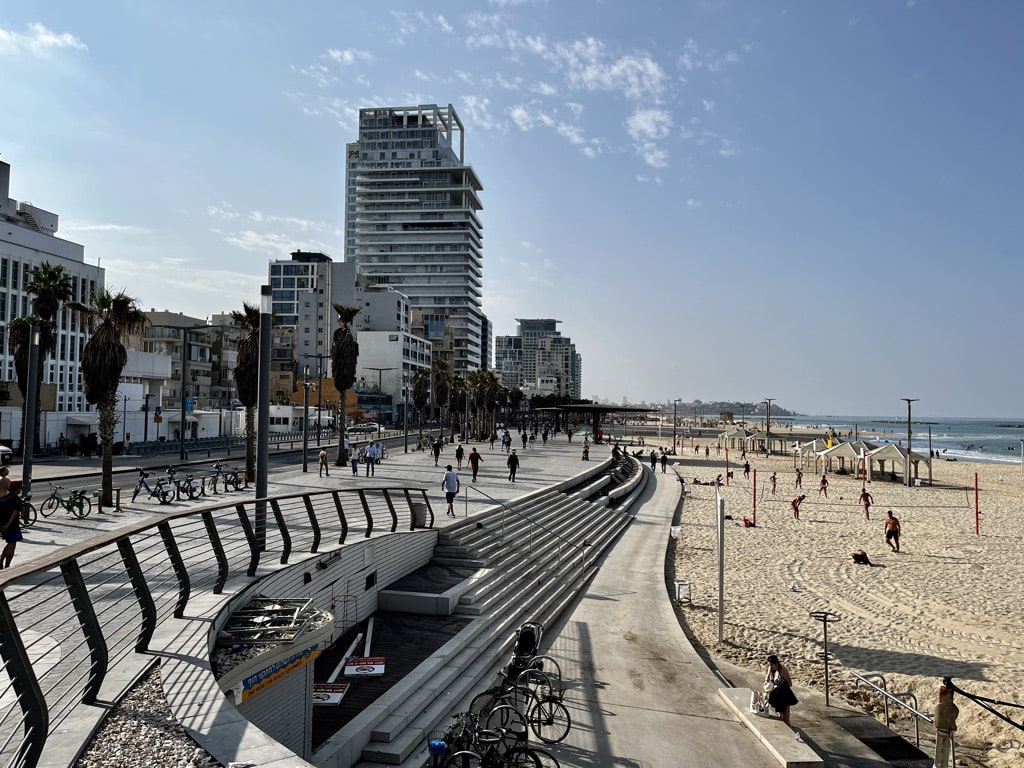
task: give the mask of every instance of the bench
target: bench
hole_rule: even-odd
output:
[[[767,717],[750,712],[750,700],[753,692],[748,688],[721,688],[718,695],[777,760],[784,768],[823,768],[825,762],[807,744],[797,740],[797,736],[791,728],[775,717]]]

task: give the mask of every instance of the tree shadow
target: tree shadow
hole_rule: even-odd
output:
[[[885,674],[891,673],[933,676],[937,678],[947,677],[983,681],[991,681],[984,672],[990,665],[985,662],[968,662],[952,660],[928,654],[903,652],[881,649],[874,649],[848,644],[829,642],[829,650],[849,665],[851,659],[856,659],[856,666],[877,673]]]

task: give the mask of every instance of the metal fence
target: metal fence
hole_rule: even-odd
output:
[[[61,730],[78,705],[95,703],[109,670],[133,654],[144,654],[158,624],[170,617],[181,617],[192,595],[204,592],[220,593],[230,577],[255,576],[262,560],[286,564],[295,552],[315,553],[360,537],[433,526],[434,516],[425,488],[399,487],[318,491],[231,502],[195,510],[173,513],[68,547],[0,573],[0,660],[9,683],[0,697],[0,764],[11,767],[36,766],[49,736]],[[414,520],[413,503],[421,520]]]

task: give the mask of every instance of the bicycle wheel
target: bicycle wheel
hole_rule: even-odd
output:
[[[91,513],[93,505],[91,498],[87,495],[84,494],[80,496],[82,501],[84,512],[81,517],[87,517]]]
[[[531,748],[525,747],[515,747],[508,750],[502,754],[502,758],[510,764],[516,766],[543,768],[543,765],[539,757]]]
[[[383,448],[380,456],[381,460],[387,460],[389,457],[389,453],[387,449]]]
[[[480,755],[471,751],[461,751],[453,754],[445,763],[446,768],[481,768],[482,764],[482,759]]]
[[[138,495],[140,490],[140,486],[137,485],[133,491],[131,498],[131,502],[134,503]]]
[[[555,756],[545,750],[534,747],[529,748],[539,760],[542,768],[560,768],[560,763],[555,757]]]
[[[194,485],[192,481],[189,480],[184,482],[180,489],[182,493],[190,499],[193,500],[199,495],[199,489]]]
[[[540,740],[549,744],[557,743],[563,740],[568,734],[571,728],[571,719],[568,711],[562,702],[552,698],[538,699],[529,712],[527,717],[531,729]]]
[[[29,528],[37,522],[38,514],[34,505],[29,500],[23,500],[23,505],[21,519],[21,525],[25,528]]]
[[[87,517],[91,509],[91,500],[82,494],[73,494],[66,502],[67,509],[76,517],[80,519]]]
[[[53,496],[51,496],[45,500],[40,504],[39,511],[44,517],[50,517],[55,511],[61,507],[59,499]]]
[[[473,715],[480,721],[490,714],[491,710],[499,704],[501,695],[504,693],[504,689],[489,689],[476,695],[471,701],[468,710]]]
[[[508,749],[527,742],[528,730],[527,719],[520,710],[510,704],[500,704],[492,709],[486,717],[481,719],[481,728],[487,731],[493,731],[499,734],[502,749]]]
[[[162,487],[156,491],[157,497],[161,504],[170,504],[174,497],[174,491],[168,488]]]

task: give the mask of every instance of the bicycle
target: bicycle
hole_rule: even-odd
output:
[[[170,504],[174,496],[174,490],[166,485],[167,479],[162,477],[157,480],[153,488],[145,481],[150,474],[141,468],[138,468],[139,475],[137,484],[133,492],[131,501],[134,502],[141,491],[144,490],[148,493],[147,498],[156,498],[162,504]]]
[[[22,503],[21,526],[24,528],[29,528],[37,522],[38,514],[36,507],[31,502],[31,494],[22,497]]]
[[[180,480],[176,480],[176,468],[170,465],[166,470],[167,480],[171,487],[175,488],[179,499],[184,496],[190,499],[195,499],[200,496],[205,495],[205,486],[202,480],[195,480],[191,473],[186,474],[184,479]]]
[[[538,739],[549,744],[557,743],[565,739],[571,729],[571,718],[568,710],[562,701],[564,694],[560,679],[557,688],[550,676],[543,669],[524,669],[511,684],[503,671],[498,673],[501,683],[482,692],[473,698],[469,708],[487,727],[506,726],[506,722],[494,719],[497,714],[503,712],[506,717],[509,709],[525,714],[525,721]]]
[[[51,495],[40,504],[39,511],[44,517],[48,517],[61,508],[78,518],[86,518],[92,510],[92,503],[85,489],[74,489],[66,496],[62,495],[63,486],[57,485],[51,485]]]
[[[218,461],[213,466],[215,473],[208,478],[212,492],[216,493],[218,479],[223,481],[225,491],[229,490],[242,490],[248,487],[248,481],[245,472],[232,469],[225,472],[223,467],[223,463]],[[238,487],[242,484],[242,488]]]

